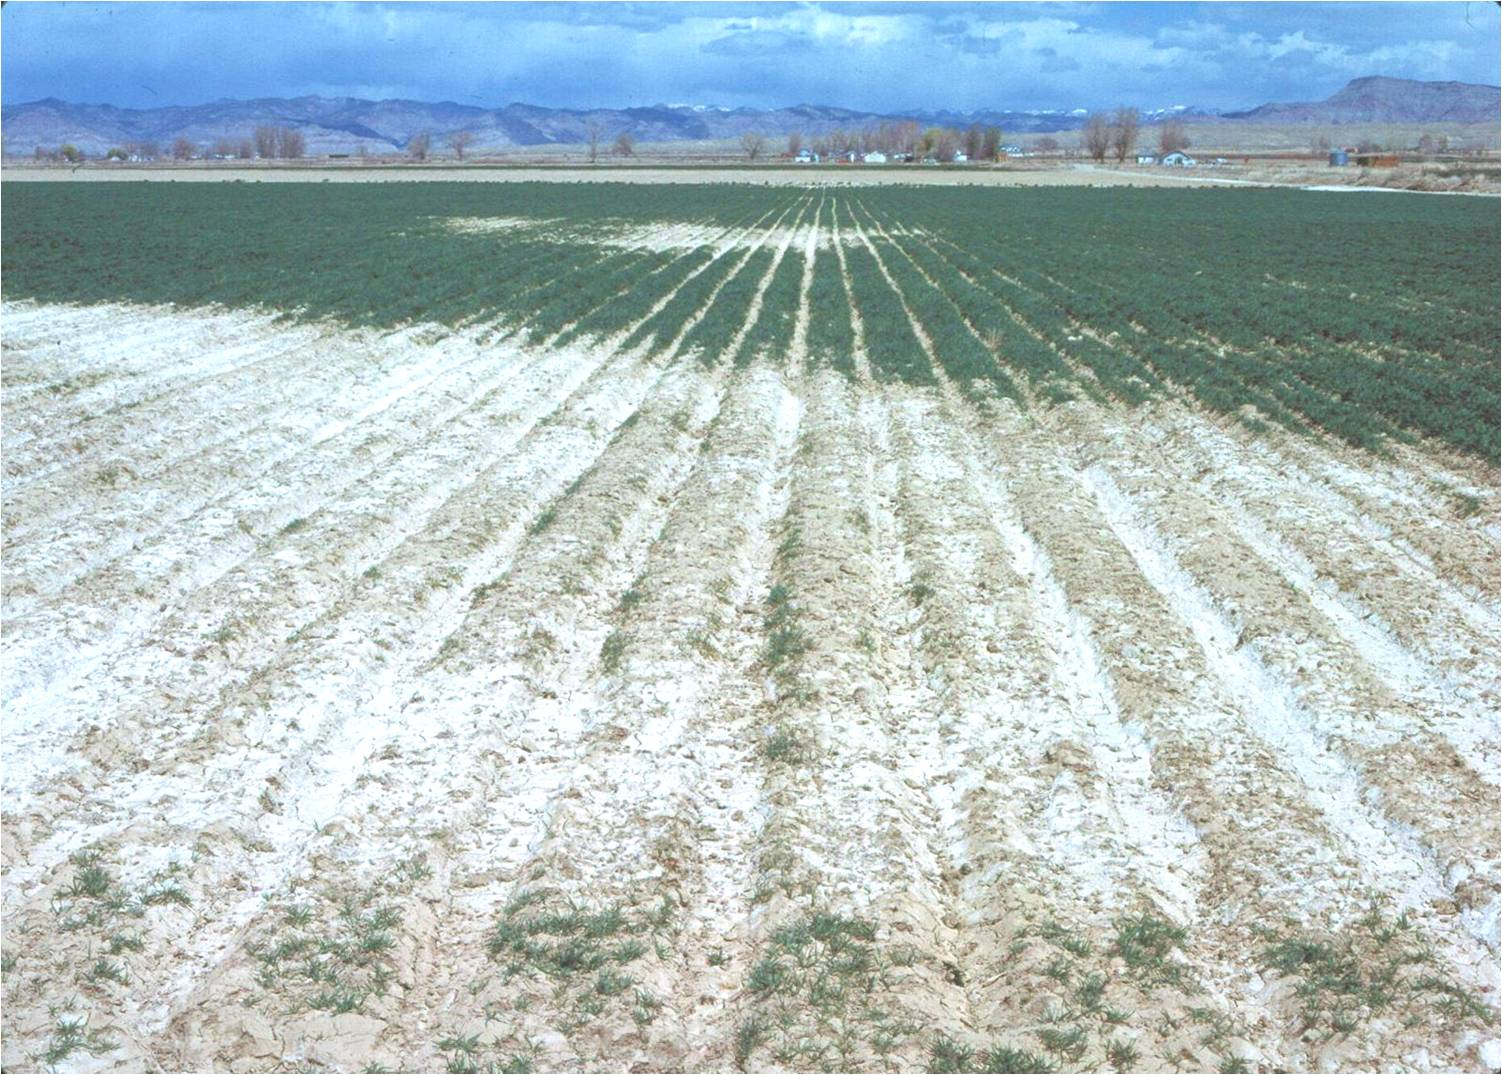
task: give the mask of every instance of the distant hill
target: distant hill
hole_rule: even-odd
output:
[[[378,154],[404,150],[418,133],[430,132],[437,152],[451,133],[469,132],[472,152],[587,141],[593,124],[607,145],[624,131],[640,142],[734,139],[753,129],[776,139],[796,131],[811,136],[905,119],[956,127],[977,123],[999,126],[1008,136],[1078,129],[1088,114],[1086,109],[947,111],[883,114],[810,104],[767,110],[680,104],[618,109],[572,110],[517,103],[493,109],[447,102],[304,97],[217,101],[205,105],[136,109],[70,103],[51,98],[0,109],[0,130],[7,154],[29,155],[34,147],[72,143],[92,157],[130,142],[155,142],[163,153],[178,136],[208,148],[217,140],[246,138],[261,124],[293,127],[304,135],[308,155],[367,152]],[[1267,104],[1250,111],[1223,113],[1181,105],[1143,111],[1148,124],[1175,116],[1192,122],[1302,123],[1414,122],[1498,122],[1498,87],[1373,77],[1357,79],[1326,101],[1307,104]]]
[[[597,125],[607,144],[624,131],[640,142],[734,139],[753,129],[774,138],[797,132],[812,136],[903,119],[962,127],[971,123],[994,124],[1010,134],[1073,129],[1081,125],[1087,110],[924,112],[894,115],[807,104],[769,110],[682,105],[664,105],[619,109],[572,110],[515,103],[496,110],[445,102],[306,97],[291,99],[222,100],[207,105],[139,110],[47,99],[3,108],[3,136],[7,152],[24,156],[36,146],[54,147],[69,141],[91,156],[128,142],[155,142],[163,152],[180,135],[200,145],[249,136],[257,125],[292,126],[303,133],[309,154],[356,153],[362,146],[374,154],[403,150],[417,133],[429,131],[438,150],[450,133],[469,132],[475,152],[548,144],[579,144],[588,140],[590,124]]]
[[[1502,90],[1495,86],[1439,81],[1421,81],[1375,76],[1354,79],[1325,101],[1302,103],[1269,103],[1248,111],[1225,113],[1223,119],[1263,123],[1349,124],[1354,123],[1497,123],[1502,116]]]

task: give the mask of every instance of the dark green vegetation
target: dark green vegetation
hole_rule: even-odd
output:
[[[664,348],[698,317],[684,344],[710,363],[735,338],[774,258],[748,247],[766,228],[838,223],[848,274],[827,241],[817,251],[809,294],[809,361],[854,373],[851,309],[860,317],[870,368],[877,380],[933,385],[941,373],[971,396],[1008,396],[1024,406],[1085,397],[1134,405],[1164,395],[1184,397],[1248,423],[1327,432],[1366,449],[1423,435],[1496,463],[1498,455],[1499,216],[1490,200],[1391,194],[1370,197],[1273,190],[879,188],[833,194],[738,185],[680,186],[413,183],[372,185],[6,184],[3,268],[6,298],[266,307],[303,317],[385,328],[420,321],[526,330],[534,340],[629,332],[628,341]],[[752,325],[738,360],[784,361],[793,334],[803,265],[796,242],[767,284],[763,320]],[[675,227],[696,224],[693,240],[660,251],[600,242],[628,228]],[[538,226],[464,233],[445,225],[455,218],[512,218]]]

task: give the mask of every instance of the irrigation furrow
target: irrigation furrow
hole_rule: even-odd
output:
[[[279,891],[303,865],[338,859],[337,846],[362,824],[365,813],[348,801],[350,790],[368,786],[398,748],[435,732],[407,710],[401,686],[416,679],[417,663],[437,650],[468,598],[526,538],[533,521],[579,467],[604,448],[610,432],[650,394],[662,371],[648,366],[631,372],[615,368],[589,396],[576,400],[568,419],[525,441],[526,449],[471,486],[420,534],[379,565],[352,601],[289,647],[281,663],[249,697],[224,699],[210,725],[225,741],[220,749],[188,743],[193,769],[145,780],[124,806],[129,817],[153,817],[149,804],[163,796],[177,805],[152,835],[132,834],[138,843],[179,841],[178,825],[227,826],[238,838],[219,850],[205,893],[248,891],[251,897],[235,896],[192,939],[191,949],[204,974],[223,958],[226,943],[253,923],[263,893]],[[458,551],[467,561],[449,591],[431,592],[432,570],[453,562]],[[375,645],[329,650],[329,638],[367,635],[373,622],[380,624]],[[97,823],[71,840],[113,840],[111,825]],[[412,843],[405,812],[387,834]],[[244,970],[244,958],[231,961],[230,971]],[[499,533],[493,519],[497,511],[506,521]],[[396,609],[416,609],[417,613],[393,618]],[[430,803],[429,816],[437,818],[443,810]]]
[[[838,213],[838,200],[831,196],[831,232],[845,298],[848,303],[853,341],[851,358],[855,375],[861,383],[870,383],[872,372],[864,322],[859,308],[853,300],[853,292],[849,267],[845,249],[846,241],[841,232]]]
[[[898,539],[888,528],[878,532],[868,463],[873,453],[858,420],[852,386],[840,375],[824,369],[806,381],[804,424],[762,616],[760,670],[767,682],[757,741],[767,813],[758,841],[749,965],[741,970],[749,992],[737,1009],[738,1064],[771,1057],[796,1067],[860,1068],[885,1055],[913,1048],[912,1032],[899,1026],[905,1016],[931,1026],[965,1014],[964,996],[943,975],[949,958],[938,862],[928,842],[929,804],[900,757],[913,746],[897,733],[903,708],[920,703],[909,691],[909,669],[881,662],[876,651],[895,644],[883,616],[890,595],[881,574],[902,552],[875,543]],[[838,970],[827,948],[801,980],[793,965],[812,956],[827,939],[798,942],[812,911],[832,930],[846,930],[875,980]],[[822,997],[811,984],[825,974],[835,994]],[[770,982],[766,968],[776,966],[789,976]]]
[[[733,605],[756,597],[737,592],[754,570],[755,546],[776,476],[775,459],[792,436],[787,394],[763,371],[737,375],[694,468],[677,494],[616,619],[620,646],[604,650],[604,678],[584,696],[561,694],[555,703],[516,704],[501,736],[506,756],[522,750],[521,765],[503,778],[512,810],[473,818],[478,859],[489,895],[471,904],[481,929],[496,929],[506,907],[539,892],[540,907],[518,913],[520,921],[568,896],[591,914],[620,910],[631,924],[618,940],[641,928],[666,943],[709,913],[700,900],[730,898],[735,890],[704,884],[703,871],[720,869],[714,850],[698,846],[701,835],[724,839],[748,824],[745,802],[729,802],[745,736],[723,704],[756,688],[736,675],[737,660],[712,652],[713,639],[734,640]],[[476,1007],[521,992],[534,999],[525,1025],[542,1030],[568,1022],[578,985],[589,995],[594,968],[559,994],[539,988],[548,969],[522,961],[522,979],[507,988],[499,979],[452,1014],[462,1023]],[[642,936],[644,951],[611,965],[612,972],[634,979],[621,993],[628,1007],[638,984],[661,1002],[691,950],[675,944],[653,959],[654,938]],[[672,1030],[649,1026],[619,1045],[633,1049],[672,1047]],[[599,1046],[584,1032],[569,1039],[587,1060]],[[667,900],[662,924],[649,930],[640,924]],[[522,956],[503,948],[495,957],[501,968]],[[442,695],[421,706],[442,712]],[[705,511],[708,504],[731,506],[730,512]]]
[[[344,594],[371,586],[369,574],[413,536],[438,527],[487,483],[502,488],[519,459],[511,454],[523,443],[545,451],[561,416],[606,407],[612,395],[611,364],[577,351],[549,380],[532,385],[532,394],[513,398],[505,432],[473,415],[472,451],[459,436],[425,444],[338,505],[329,504],[297,528],[286,529],[209,587],[196,592],[131,650],[101,658],[98,668],[72,683],[66,697],[53,690],[16,706],[55,748],[36,748],[37,770],[7,774],[18,783],[63,762],[66,727],[82,727],[90,713],[104,713],[109,721],[88,728],[74,751],[93,762],[95,772],[117,765],[160,766],[176,736],[187,733],[187,742],[171,748],[169,756],[192,750],[193,725],[160,720],[162,713],[190,715],[204,705],[237,703],[246,689],[254,699],[256,686],[290,646],[309,643],[307,636]],[[423,599],[454,585],[456,570],[437,559],[425,564],[414,598]],[[321,530],[337,521],[345,532],[341,541],[331,542]],[[349,533],[349,518],[365,519],[366,533],[360,538]],[[492,519],[481,532],[502,532],[509,520]],[[210,743],[219,741],[216,728],[196,731]]]
[[[313,324],[290,330],[271,314],[242,311],[181,311],[165,307],[107,303],[83,308],[55,303],[6,301],[3,306],[7,363],[5,396],[7,405],[18,408],[17,419],[6,423],[5,442],[7,455],[44,435],[53,439],[112,412],[127,411],[210,379],[242,371],[277,355],[256,357],[265,336],[276,336],[293,348],[317,340],[324,328]],[[163,340],[157,321],[170,312],[180,323],[178,333]],[[56,368],[51,375],[41,376],[40,363]],[[95,333],[80,328],[96,321],[100,327]],[[6,470],[19,475],[25,472],[14,462]],[[17,381],[32,386],[23,393],[15,391]],[[202,346],[206,335],[216,346]],[[136,313],[154,315],[138,321]]]
[[[498,389],[519,364],[514,351],[476,348],[456,339],[430,348],[428,359],[395,369],[363,390],[347,384],[342,405],[310,411],[300,422],[270,422],[207,446],[193,455],[152,467],[149,454],[127,446],[112,466],[124,475],[121,488],[99,484],[41,490],[50,509],[23,520],[6,551],[12,573],[6,584],[8,598],[26,607],[68,590],[99,591],[98,572],[119,567],[121,559],[145,560],[144,551],[171,543],[174,533],[202,527],[204,514],[228,515],[247,497],[256,497],[253,515],[268,511],[262,485],[284,491],[290,512],[283,522],[308,509],[308,494],[283,484],[277,477],[308,468],[311,460],[343,450],[375,461],[416,422],[432,419],[424,411],[433,399],[463,394],[481,383]],[[147,572],[133,582],[160,597]],[[204,567],[189,548],[178,554],[196,569]],[[329,377],[338,378],[338,362],[329,362]]]
[[[327,762],[355,752],[334,774],[296,760],[297,752],[275,751],[269,756],[295,759],[269,777],[278,801],[294,807],[314,797],[357,832],[365,852],[396,861],[410,837],[413,816],[447,833],[442,845],[447,894],[429,910],[408,908],[439,931],[423,961],[421,989],[435,1008],[426,1041],[416,1027],[394,1028],[427,1052],[444,1027],[459,1029],[466,1009],[441,1000],[452,988],[483,983],[491,974],[469,960],[482,951],[500,900],[474,900],[497,873],[514,876],[526,846],[505,841],[522,819],[514,810],[495,812],[489,798],[506,786],[508,802],[527,801],[526,786],[548,757],[577,751],[596,703],[593,678],[603,623],[677,489],[698,460],[695,434],[718,409],[718,389],[701,375],[682,370],[664,375],[629,424],[619,425],[607,448],[553,502],[551,522],[538,529],[547,500],[537,499],[527,513],[518,512],[508,542],[516,553],[500,563],[493,552],[474,564],[447,611],[417,638],[391,640],[415,652],[398,670],[377,670],[390,685],[422,679],[424,690],[410,699],[382,686],[368,704],[350,692],[362,678],[357,676],[340,693],[339,711],[354,717],[315,751]],[[553,590],[548,608],[572,607],[575,613],[529,622],[541,585]],[[412,773],[446,774],[443,780],[410,780]],[[325,843],[332,849],[351,837],[337,831]],[[324,694],[319,685],[299,682],[296,690]],[[491,760],[514,756],[515,764],[496,767]],[[330,775],[343,791],[330,795]]]
[[[1479,609],[1467,617],[1454,602],[1454,587],[1365,531],[1355,513],[1287,465],[1273,471],[1259,453],[1242,450],[1216,429],[1207,429],[1176,409],[1158,408],[1152,423],[1128,427],[1102,414],[1096,427],[1108,437],[1111,456],[1127,455],[1146,469],[1173,476],[1185,488],[1194,488],[1224,519],[1236,536],[1308,598],[1318,612],[1389,688],[1450,724],[1461,750],[1497,750],[1490,738],[1489,720],[1474,720],[1475,713],[1496,711],[1495,662],[1484,659],[1494,648],[1493,631],[1476,621],[1488,619]],[[1479,767],[1487,779],[1494,777],[1497,764],[1494,759]],[[1468,724],[1447,719],[1472,713]],[[1373,545],[1388,553],[1374,558]]]
[[[1292,580],[1277,580],[1253,550],[1219,524],[1214,507],[1121,467],[1097,463],[1085,475],[1106,513],[1138,543],[1131,546],[1149,579],[1184,581],[1202,624],[1201,642],[1227,672],[1263,688],[1266,706],[1277,706],[1285,751],[1319,759],[1305,777],[1323,792],[1346,785],[1345,802],[1376,803],[1371,826],[1386,829],[1406,857],[1400,861],[1435,891],[1429,898],[1458,902],[1473,926],[1495,916],[1496,886],[1481,879],[1496,875],[1499,834],[1493,809],[1496,783],[1481,774],[1494,768],[1494,760],[1465,749],[1484,743],[1486,733],[1467,728],[1459,737],[1448,724],[1464,721],[1490,727],[1492,711],[1450,714],[1425,704],[1429,699],[1398,696],[1345,638],[1332,629]],[[1434,808],[1440,773],[1450,800],[1442,811]],[[1476,937],[1495,949],[1498,939],[1488,933]],[[1388,873],[1397,873],[1398,862],[1389,862]]]
[[[254,340],[231,349],[254,357],[227,370],[207,372],[177,390],[160,392],[141,401],[131,400],[103,410],[86,410],[73,424],[43,422],[44,432],[32,437],[29,443],[7,448],[7,471],[14,476],[8,483],[18,492],[39,487],[60,475],[71,481],[90,478],[116,464],[122,454],[135,452],[170,463],[183,448],[173,442],[186,429],[196,429],[192,417],[213,411],[218,416],[207,432],[214,443],[227,440],[269,416],[288,414],[307,420],[309,416],[297,410],[298,399],[289,393],[290,373],[301,370],[310,348],[317,348],[329,330],[309,327],[295,330],[291,340],[268,332],[269,340]],[[157,329],[163,326],[182,333],[174,318],[130,310]],[[342,372],[348,378],[364,367],[351,362]],[[187,454],[198,450],[198,444],[191,444]]]

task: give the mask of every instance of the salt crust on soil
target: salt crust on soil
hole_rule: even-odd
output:
[[[1009,930],[1028,919],[1062,921],[1103,948],[1116,915],[1146,907],[1190,931],[1181,956],[1206,994],[1137,996],[1129,1027],[1145,1067],[1221,1060],[1163,1016],[1201,1004],[1236,1027],[1233,1052],[1282,1068],[1495,1068],[1495,1041],[1377,1019],[1334,1041],[1299,1036],[1293,989],[1260,969],[1249,925],[1352,920],[1376,897],[1426,931],[1445,970],[1494,1005],[1497,997],[1497,530],[1472,520],[1441,525],[1421,458],[1383,465],[1335,445],[1252,438],[1171,402],[1127,416],[1090,405],[979,415],[952,392],[877,385],[803,368],[804,308],[791,361],[703,364],[591,344],[550,349],[422,327],[384,333],[279,324],[258,313],[4,304],[5,1069],[32,1070],[70,1012],[110,1042],[66,1059],[67,1070],[444,1067],[438,1040],[471,1034],[499,1057],[530,1042],[540,1068],[731,1069],[735,1029],[754,1008],[744,983],[773,932],[809,900],[867,918],[920,954],[888,1000],[930,1029],[1024,1041],[1051,1001],[1040,969],[1008,956]],[[663,1006],[647,1023],[616,1006],[583,1027],[565,1020],[547,978],[504,979],[485,946],[510,899],[542,883],[590,907],[672,902],[677,922],[629,969]],[[376,885],[398,912],[392,988],[353,1013],[317,1012],[261,983],[250,946],[278,933],[293,903],[338,923],[337,901]],[[90,976],[106,937],[62,926],[58,908],[86,847],[136,892],[175,876],[189,900],[146,907],[120,983]],[[664,249],[715,241],[719,254],[834,250],[870,239],[860,226],[809,203],[752,235],[684,226],[654,233]],[[774,582],[791,589],[811,645],[788,679],[767,672],[766,599]],[[768,763],[764,745],[782,728],[816,751],[812,772]],[[922,1068],[926,1038],[893,1054],[903,1069]],[[430,872],[394,881],[414,854]]]

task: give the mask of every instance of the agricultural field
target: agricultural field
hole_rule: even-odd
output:
[[[1499,976],[1499,223],[1492,200],[1243,189],[802,188],[737,185],[6,183],[0,288],[3,354],[4,1064],[5,1070],[934,1071],[1498,1070]]]

